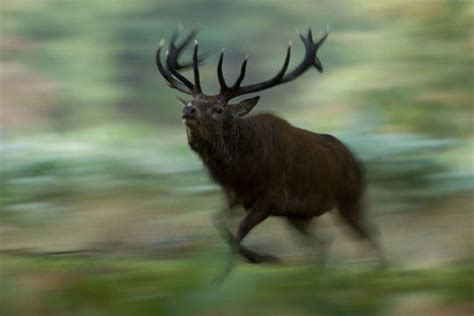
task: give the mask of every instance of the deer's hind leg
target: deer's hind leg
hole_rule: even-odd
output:
[[[317,245],[319,249],[319,264],[324,265],[327,261],[329,245],[330,244],[329,240],[322,237],[315,233],[311,230],[312,216],[297,216],[293,217],[287,217],[287,223],[303,236],[305,241],[311,246]]]
[[[368,242],[376,252],[378,256],[380,264],[383,268],[387,266],[387,262],[383,251],[380,246],[376,237],[376,232],[373,228],[369,226],[367,222],[364,218],[363,210],[361,205],[358,201],[357,203],[347,203],[343,205],[339,205],[340,214],[345,222],[349,225],[359,238]]]

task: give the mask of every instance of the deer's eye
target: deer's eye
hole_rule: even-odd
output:
[[[218,107],[214,107],[216,108],[213,108],[212,112],[217,114],[221,114],[223,112],[222,108]]]

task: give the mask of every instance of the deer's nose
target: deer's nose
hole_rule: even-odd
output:
[[[188,105],[183,107],[182,118],[184,119],[191,118],[195,118],[197,111],[195,107],[191,105]]]

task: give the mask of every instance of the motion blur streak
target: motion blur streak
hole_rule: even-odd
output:
[[[474,311],[473,269],[474,114],[472,108],[473,92],[474,4],[469,1],[355,1],[210,0],[200,1],[169,0],[151,1],[23,1],[3,0],[0,9],[0,137],[0,315],[406,315],[471,315]],[[363,162],[368,178],[368,210],[381,234],[380,238],[392,267],[388,270],[378,270],[371,250],[352,242],[352,236],[335,214],[326,214],[314,223],[313,231],[332,242],[327,267],[317,266],[317,248],[303,246],[279,218],[264,221],[244,244],[283,257],[285,264],[254,266],[240,264],[222,287],[210,288],[212,276],[229,253],[213,229],[210,216],[224,204],[221,192],[209,179],[197,157],[187,147],[177,94],[167,87],[154,66],[154,54],[161,38],[166,38],[180,22],[188,30],[200,24],[199,46],[207,49],[209,63],[199,67],[203,91],[219,92],[214,70],[221,48],[226,46],[225,73],[238,73],[242,59],[251,52],[244,86],[270,78],[281,65],[288,38],[296,39],[293,29],[312,25],[315,39],[328,23],[332,32],[319,56],[324,63],[324,75],[305,74],[302,79],[264,94],[253,112],[274,111],[298,127],[339,137]],[[302,46],[293,45],[291,69],[304,53]]]

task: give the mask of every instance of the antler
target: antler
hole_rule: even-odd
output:
[[[297,33],[303,42],[305,47],[305,56],[298,66],[290,72],[286,74],[290,59],[292,42],[290,41],[283,65],[278,73],[271,79],[258,83],[245,86],[240,86],[245,76],[248,58],[248,54],[242,64],[240,74],[236,81],[232,87],[228,87],[225,81],[222,70],[224,50],[221,52],[217,69],[217,72],[220,85],[220,91],[219,95],[226,100],[229,100],[238,96],[264,90],[280,84],[294,80],[312,66],[314,66],[319,72],[323,72],[323,67],[317,55],[317,52],[327,38],[329,33],[329,27],[327,27],[325,32],[321,38],[316,43],[313,41],[311,28],[309,28],[308,33],[306,37],[297,31]]]
[[[227,86],[222,70],[224,50],[220,54],[217,71],[220,88],[219,96],[227,101],[238,96],[264,90],[280,84],[294,80],[301,75],[313,65],[319,72],[323,72],[323,67],[317,55],[317,52],[327,38],[329,33],[329,27],[327,27],[325,33],[315,44],[310,27],[306,37],[297,31],[297,33],[303,42],[305,49],[305,55],[302,61],[290,72],[286,73],[290,61],[292,41],[290,41],[284,62],[278,73],[272,78],[262,82],[244,86],[240,86],[246,74],[247,61],[249,56],[247,55],[242,63],[240,73],[234,84],[231,87]],[[161,40],[155,56],[158,69],[167,82],[169,86],[182,92],[193,95],[201,93],[202,89],[200,84],[199,65],[205,58],[206,54],[199,56],[198,51],[198,43],[196,39],[195,42],[192,62],[180,64],[178,60],[183,51],[195,37],[197,33],[197,28],[191,31],[180,44],[176,44],[180,31],[180,27],[172,34],[169,45],[169,49],[166,53],[165,67],[161,60],[161,51],[164,46],[165,40]],[[193,67],[194,79],[194,84],[178,71]]]
[[[161,60],[161,51],[164,46],[165,41],[161,40],[158,47],[155,58],[157,67],[162,76],[165,78],[169,86],[182,92],[189,94],[197,94],[202,92],[199,73],[199,64],[205,59],[205,55],[199,56],[198,51],[198,43],[196,39],[195,42],[192,62],[180,64],[178,60],[183,51],[195,37],[197,33],[197,28],[191,31],[180,44],[175,44],[180,32],[180,27],[173,34],[170,39],[169,48],[166,52],[165,67]],[[192,66],[194,74],[194,84],[178,71],[183,70],[191,67]]]

